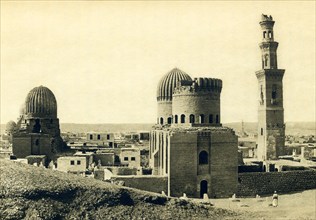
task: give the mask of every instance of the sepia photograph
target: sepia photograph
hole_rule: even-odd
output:
[[[103,1],[67,0],[63,1],[1,0],[0,5],[0,172],[0,220],[114,219],[189,219],[231,219],[316,220],[316,56],[316,1]]]

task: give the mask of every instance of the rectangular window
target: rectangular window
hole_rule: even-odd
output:
[[[70,163],[70,165],[75,165],[75,161],[73,160],[71,160]]]
[[[100,134],[98,134],[97,137],[98,140],[102,139],[101,138]]]
[[[135,157],[131,157],[131,161],[135,161],[136,160]]]
[[[124,157],[124,161],[128,161],[128,157]]]
[[[91,133],[90,135],[90,140],[94,139],[93,138],[93,135]]]
[[[77,165],[81,165],[81,161],[79,159],[77,162]]]
[[[107,138],[108,141],[110,139],[110,135],[108,133]]]

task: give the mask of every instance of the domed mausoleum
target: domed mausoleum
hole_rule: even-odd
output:
[[[40,86],[32,89],[28,94],[25,101],[25,113],[28,117],[32,117],[57,118],[57,104],[56,99],[54,95],[51,90],[46,87],[42,86]]]
[[[157,119],[157,124],[151,132],[149,156],[150,160],[150,166],[153,170],[153,175],[167,176],[168,186],[165,190],[169,196],[182,196],[184,192],[190,197],[198,197],[203,198],[205,193],[210,197],[228,197],[235,193],[237,188],[237,170],[238,166],[237,143],[237,137],[232,129],[223,127],[220,120],[220,97],[222,89],[222,80],[214,78],[192,78],[186,73],[176,68],[162,77],[158,84],[157,91],[158,112]]]
[[[24,158],[31,155],[45,155],[49,161],[54,159],[57,153],[63,150],[64,144],[60,136],[59,121],[57,117],[57,101],[52,91],[48,87],[40,86],[32,89],[27,95],[17,123],[15,132],[13,133],[12,140],[13,154],[18,158]]]
[[[160,124],[171,124],[172,122],[172,98],[175,87],[182,81],[190,81],[192,80],[190,76],[186,73],[177,68],[174,68],[169,72],[162,77],[158,84],[157,91],[158,112],[157,123]]]

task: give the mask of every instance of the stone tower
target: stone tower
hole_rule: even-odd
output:
[[[258,143],[257,153],[258,159],[263,160],[276,159],[283,154],[285,138],[284,111],[283,104],[283,85],[282,81],[285,70],[283,69],[278,69],[277,60],[277,52],[278,42],[274,41],[273,27],[275,22],[271,16],[263,15],[260,22],[260,24],[262,31],[262,41],[259,45],[261,50],[262,58],[262,69],[256,72],[256,76],[258,80],[259,108],[258,106],[258,138],[257,145]]]

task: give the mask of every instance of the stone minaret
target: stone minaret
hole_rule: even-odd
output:
[[[277,52],[278,42],[274,41],[273,27],[275,22],[274,22],[272,16],[262,15],[260,23],[262,31],[262,41],[259,46],[262,54],[262,69],[256,72],[259,87],[258,88],[259,103],[258,112],[258,138],[257,142],[258,146],[257,151],[258,160],[263,160],[276,159],[283,154],[285,139],[284,111],[283,104],[283,85],[282,81],[285,70],[283,69],[278,69],[277,62]]]

